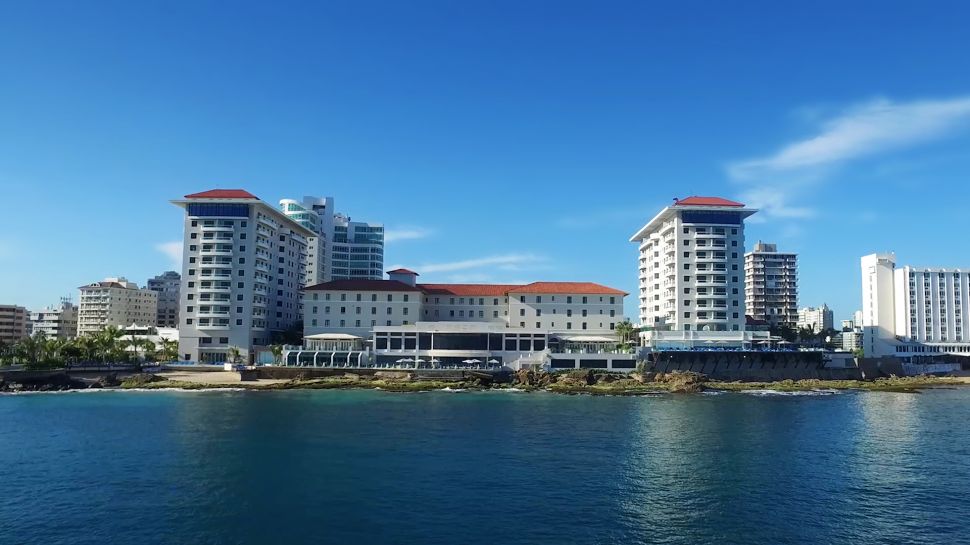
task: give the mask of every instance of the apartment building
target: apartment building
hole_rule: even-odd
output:
[[[799,317],[797,302],[797,254],[787,252],[779,252],[775,244],[758,241],[751,252],[744,253],[745,289],[745,309],[747,314],[755,319],[764,321],[773,326],[795,327]]]
[[[808,329],[815,333],[819,333],[823,331],[833,329],[834,323],[834,318],[833,311],[825,304],[819,307],[805,307],[798,310],[796,325],[797,329]]]
[[[305,336],[326,333],[341,333],[367,338],[376,327],[408,326],[419,322],[465,322],[490,323],[507,328],[527,328],[556,332],[613,332],[616,324],[623,320],[623,300],[625,292],[590,282],[537,282],[525,285],[455,284],[420,284],[416,282],[418,274],[405,268],[388,272],[388,280],[338,280],[307,287],[304,308]]]
[[[108,326],[126,327],[130,325],[155,326],[157,318],[157,293],[147,289],[139,288],[137,284],[122,277],[111,277],[104,280],[80,287],[77,335],[82,335],[96,333]]]
[[[970,270],[946,268],[919,268],[907,266],[897,268],[894,253],[868,255],[861,258],[862,280],[862,302],[863,347],[866,357],[895,356],[907,361],[916,361],[944,354],[970,355],[970,323],[964,318],[970,305]]]
[[[30,320],[32,327],[32,334],[42,334],[48,338],[55,338],[68,339],[76,336],[78,328],[78,307],[67,298],[63,298],[59,305],[52,305],[42,310],[30,312]]]
[[[26,308],[13,305],[0,305],[0,342],[11,344],[28,336],[28,329],[29,317]]]
[[[283,213],[306,228],[314,232],[314,236],[308,238],[307,278],[310,285],[334,280],[347,279],[383,279],[384,229],[382,224],[353,221],[346,215],[335,211],[334,198],[305,196],[302,201],[283,199],[278,202]]]
[[[641,326],[655,330],[688,331],[743,331],[745,324],[744,273],[744,219],[757,212],[740,203],[717,197],[692,196],[675,202],[662,210],[629,239],[639,245],[639,310]]]
[[[147,281],[147,288],[158,293],[157,316],[157,327],[164,328],[178,328],[179,322],[179,297],[181,282],[181,275],[174,271],[168,271]]]
[[[245,190],[237,189],[217,189],[188,195],[172,202],[184,210],[184,250],[179,299],[179,352],[182,359],[202,363],[224,363],[230,347],[238,347],[243,361],[251,361],[256,349],[271,344],[275,335],[293,327],[300,319],[300,291],[306,284],[307,239],[316,233]]]

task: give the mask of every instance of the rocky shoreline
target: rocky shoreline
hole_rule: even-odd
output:
[[[324,378],[308,378],[300,376],[293,379],[266,383],[241,381],[233,382],[203,382],[170,379],[160,374],[141,373],[121,377],[113,373],[81,380],[65,373],[30,379],[0,379],[0,393],[39,392],[97,389],[177,389],[181,390],[238,389],[261,391],[304,389],[371,389],[395,392],[419,392],[439,390],[489,390],[544,391],[563,394],[610,395],[647,395],[663,393],[696,393],[706,391],[772,390],[786,392],[822,390],[852,390],[914,392],[924,388],[967,385],[966,381],[959,378],[925,376],[915,377],[889,377],[869,381],[849,380],[790,380],[775,382],[725,382],[708,380],[703,374],[689,372],[620,374],[580,370],[564,372],[522,371],[500,375],[472,372],[460,380],[430,379],[402,371],[391,371],[361,374],[351,372]]]

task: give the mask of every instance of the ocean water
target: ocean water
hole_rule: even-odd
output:
[[[780,395],[770,392],[634,397],[596,397],[494,392],[450,392],[400,394],[371,391],[212,392],[104,392],[0,396],[0,544],[223,544],[329,543],[338,544],[727,543],[970,544],[970,388],[913,394],[856,392]]]

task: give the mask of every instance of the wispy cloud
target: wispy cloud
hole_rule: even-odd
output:
[[[441,273],[484,268],[491,268],[505,271],[520,270],[529,265],[536,265],[545,260],[541,257],[531,254],[504,254],[440,263],[430,263],[418,266],[416,270],[421,273]]]
[[[499,282],[495,279],[501,276],[508,277],[515,272],[517,277],[523,271],[541,270],[549,265],[544,257],[533,254],[520,254],[516,253],[486,256],[448,262],[426,263],[418,265],[395,264],[387,268],[390,270],[402,267],[412,269],[423,275],[423,280],[430,281],[442,281],[462,283],[489,282]]]
[[[816,210],[806,205],[793,206],[791,202],[803,202],[810,191],[831,179],[840,166],[852,161],[902,149],[945,137],[970,128],[970,95],[946,99],[897,102],[881,98],[850,107],[830,117],[817,120],[816,134],[783,146],[772,155],[732,162],[726,168],[729,177],[743,186],[740,197],[747,203],[762,210],[761,220],[773,218],[795,220],[813,217]]]
[[[743,179],[760,176],[768,173],[835,164],[862,157],[902,148],[941,137],[953,131],[968,127],[970,120],[970,97],[959,97],[954,99],[928,100],[905,103],[895,103],[886,99],[878,99],[848,109],[836,117],[822,121],[819,134],[788,144],[771,156],[741,161],[730,165],[729,171],[734,178]]]
[[[170,259],[173,269],[180,272],[182,266],[183,246],[183,242],[179,241],[174,241],[170,242],[160,243],[155,246],[156,250],[166,255]]]
[[[433,231],[429,229],[421,227],[402,227],[395,229],[386,229],[384,235],[385,242],[393,242],[397,241],[421,239],[432,235]]]

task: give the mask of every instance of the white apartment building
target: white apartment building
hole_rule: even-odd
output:
[[[798,318],[797,295],[797,254],[787,252],[779,252],[776,245],[758,241],[752,251],[744,254],[745,288],[745,307],[747,315],[775,326],[795,327]]]
[[[417,322],[465,322],[490,323],[507,328],[528,328],[545,331],[560,332],[612,334],[616,324],[623,320],[623,300],[625,292],[590,282],[537,282],[525,285],[458,284],[420,284],[416,282],[417,273],[403,268],[388,272],[389,280],[337,280],[308,287],[305,291],[304,324],[306,337],[325,333],[346,334],[367,338],[376,327],[391,327],[412,325]]]
[[[82,335],[96,333],[108,326],[126,327],[133,324],[141,326],[155,326],[157,317],[157,293],[147,289],[140,289],[135,282],[129,282],[125,277],[111,277],[99,282],[80,287],[77,334]]]
[[[629,239],[639,244],[639,309],[641,325],[649,329],[679,331],[743,331],[745,326],[744,279],[744,219],[757,211],[723,198],[692,196],[675,202],[662,210]]]
[[[73,338],[77,335],[78,325],[78,307],[67,298],[62,298],[60,305],[53,305],[41,310],[31,312],[30,319],[32,326],[32,334],[42,333],[45,337],[66,339]]]
[[[0,342],[8,343],[13,343],[22,339],[28,336],[28,331],[29,315],[26,308],[14,305],[0,305]]]
[[[306,196],[299,202],[293,199],[283,199],[278,202],[283,213],[306,228],[314,232],[314,236],[308,238],[307,278],[310,285],[340,279],[383,279],[384,225],[353,221],[349,216],[335,212],[334,198]]]
[[[862,302],[863,348],[867,357],[896,356],[908,362],[944,354],[970,355],[970,323],[964,319],[970,304],[970,270],[960,269],[896,267],[894,253],[868,255],[861,258],[862,280]]]
[[[178,328],[179,322],[179,295],[181,283],[181,275],[174,271],[168,271],[147,281],[147,288],[158,293],[157,318],[156,326],[160,328]]]
[[[300,291],[306,283],[307,239],[315,233],[247,191],[236,189],[217,189],[189,195],[172,203],[185,210],[183,268],[180,287],[179,350],[182,359],[202,363],[221,363],[226,361],[229,346],[239,348],[242,361],[251,361],[257,348],[271,344],[275,335],[292,327],[300,320]]]
[[[832,310],[824,304],[820,307],[806,307],[798,309],[796,326],[799,330],[803,328],[812,330],[815,334],[826,330],[833,329],[834,323],[834,315]]]

